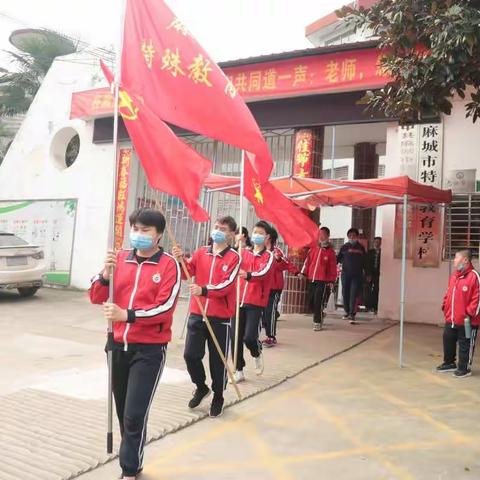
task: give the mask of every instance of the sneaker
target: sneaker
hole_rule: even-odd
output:
[[[243,371],[236,371],[232,373],[236,384],[240,383],[244,381],[245,381],[245,377]],[[228,383],[232,383],[230,379]]]
[[[349,323],[353,325],[357,324],[356,319],[355,321],[355,316],[351,315],[348,317],[350,321]]]
[[[254,358],[255,366],[255,372],[257,375],[261,375],[263,373],[264,369],[264,366],[263,355],[261,351],[259,356]]]
[[[275,338],[271,337],[268,337],[262,341],[262,343],[263,347],[268,348],[274,347],[276,344],[277,343]]]
[[[321,331],[322,329],[322,324],[320,323],[313,323],[313,331]]]
[[[212,403],[211,403],[209,415],[211,418],[215,418],[221,416],[223,412],[224,402],[224,401],[223,397],[220,397],[214,396]]]
[[[456,367],[457,368],[455,363],[448,364],[446,363],[442,363],[442,364],[436,367],[436,372],[443,373],[456,371]]]
[[[201,388],[197,388],[193,393],[193,398],[189,401],[188,406],[191,409],[197,408],[211,393],[211,390],[206,386],[205,386]]]
[[[350,319],[350,315],[344,314],[346,315],[343,315],[342,319],[345,320],[346,320]]]
[[[465,371],[456,369],[453,375],[456,378],[465,378],[471,376],[472,374],[471,370],[467,370]]]

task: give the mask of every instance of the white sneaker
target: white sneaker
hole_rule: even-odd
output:
[[[313,330],[316,331],[321,331],[322,329],[322,324],[320,323],[313,323]]]
[[[243,371],[236,371],[232,373],[236,384],[240,383],[244,381],[245,381],[245,377]],[[231,384],[233,383],[230,379],[229,382]]]
[[[255,357],[254,359],[255,365],[255,373],[258,375],[262,375],[264,368],[263,354],[261,351],[259,357]]]

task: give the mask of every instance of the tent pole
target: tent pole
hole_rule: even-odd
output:
[[[449,279],[452,273],[452,208],[450,203],[448,206],[448,244],[449,266]]]
[[[332,127],[332,140],[331,159],[331,177],[330,177],[333,181],[335,178],[335,151],[336,131],[336,127],[334,124]]]
[[[400,301],[400,327],[399,350],[399,367],[403,369],[403,354],[404,332],[405,303],[405,288],[406,266],[407,240],[407,229],[408,207],[408,197],[405,193],[403,200],[403,224],[402,239],[403,237],[402,246],[402,253],[401,276]]]

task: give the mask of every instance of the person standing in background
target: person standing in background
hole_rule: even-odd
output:
[[[351,324],[356,324],[357,302],[358,298],[361,292],[363,276],[365,265],[365,249],[358,240],[359,236],[359,232],[357,228],[352,228],[347,231],[348,242],[342,246],[337,257],[337,263],[341,264],[342,268],[341,278],[342,284],[342,291],[345,314],[343,319],[349,319]]]
[[[278,307],[284,286],[284,272],[287,271],[294,275],[298,275],[299,271],[297,267],[289,261],[280,248],[276,246],[278,239],[278,233],[276,229],[271,227],[270,236],[266,243],[267,249],[273,253],[274,259],[272,269],[273,269],[271,286],[269,298],[269,302],[264,312],[262,321],[262,325],[266,333],[266,337],[262,342],[263,346],[267,348],[273,347],[277,344],[276,333],[276,325],[280,315]]]
[[[336,256],[335,251],[329,241],[330,235],[330,231],[328,227],[321,227],[318,236],[318,244],[311,248],[309,251],[300,275],[308,279],[309,294],[313,305],[313,327],[314,331],[320,331],[323,327],[324,315],[324,311],[334,283],[337,277]]]
[[[375,237],[373,243],[373,249],[368,250],[366,257],[365,267],[367,287],[367,308],[377,314],[378,310],[379,288],[381,257],[381,249],[382,237]]]

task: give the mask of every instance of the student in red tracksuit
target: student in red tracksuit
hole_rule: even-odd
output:
[[[185,346],[184,357],[192,382],[196,385],[196,389],[188,405],[192,409],[197,407],[212,393],[206,384],[205,370],[202,361],[205,355],[205,347],[208,343],[210,373],[214,395],[210,408],[210,417],[216,417],[222,414],[224,401],[223,393],[226,385],[227,373],[221,358],[216,349],[195,297],[200,299],[225,358],[228,358],[228,349],[230,341],[230,318],[234,315],[236,308],[236,281],[240,267],[240,258],[238,253],[229,246],[234,240],[236,228],[236,222],[232,217],[226,216],[217,220],[211,233],[212,245],[198,249],[187,262],[187,267],[190,275],[195,277],[194,284],[190,285],[191,300],[187,334]],[[173,253],[176,258],[180,258],[182,254],[180,247],[175,247]]]
[[[119,457],[123,478],[133,480],[142,469],[147,420],[153,397],[165,364],[167,344],[171,339],[171,327],[181,283],[180,268],[176,260],[159,246],[166,224],[164,216],[160,212],[150,209],[138,209],[129,218],[131,227],[130,240],[133,251],[108,252],[103,271],[93,279],[89,292],[92,303],[104,305],[104,314],[107,319],[112,320],[114,333],[113,344],[106,347],[113,349],[113,390],[121,434]],[[106,303],[109,296],[109,270],[114,267],[114,282],[113,303]]]
[[[272,254],[266,247],[270,232],[270,224],[260,220],[254,227],[251,239],[254,246],[253,251],[242,249],[242,264],[240,272],[240,311],[238,329],[238,348],[236,370],[234,374],[237,383],[245,380],[243,370],[245,365],[243,345],[247,347],[255,361],[255,371],[257,375],[262,375],[264,368],[262,346],[259,337],[262,315],[268,303],[270,288],[272,267],[274,259]],[[232,354],[235,354],[235,335],[236,321],[233,317]]]
[[[267,248],[273,253],[274,257],[271,285],[268,304],[265,310],[262,320],[262,324],[265,329],[266,334],[266,338],[262,341],[262,345],[267,348],[273,347],[277,344],[276,333],[276,329],[277,321],[280,315],[278,310],[278,306],[284,286],[284,272],[286,271],[297,276],[300,272],[298,268],[288,260],[288,259],[283,253],[281,249],[276,246],[278,239],[278,233],[275,228],[271,227],[270,237],[267,241]]]
[[[332,290],[332,286],[337,277],[337,266],[335,250],[329,241],[330,231],[327,227],[322,227],[319,231],[318,244],[310,249],[301,272],[301,274],[307,278],[309,283],[309,292],[313,301],[313,327],[314,331],[319,331],[323,328],[324,312],[327,302]]]
[[[455,377],[460,378],[470,376],[478,328],[480,324],[480,275],[473,269],[471,251],[463,250],[456,253],[454,261],[455,272],[450,279],[448,288],[443,300],[442,309],[445,316],[445,325],[443,337],[444,359],[443,363],[437,367],[437,372],[448,372],[453,371]],[[458,363],[456,363],[457,343],[458,341]]]

